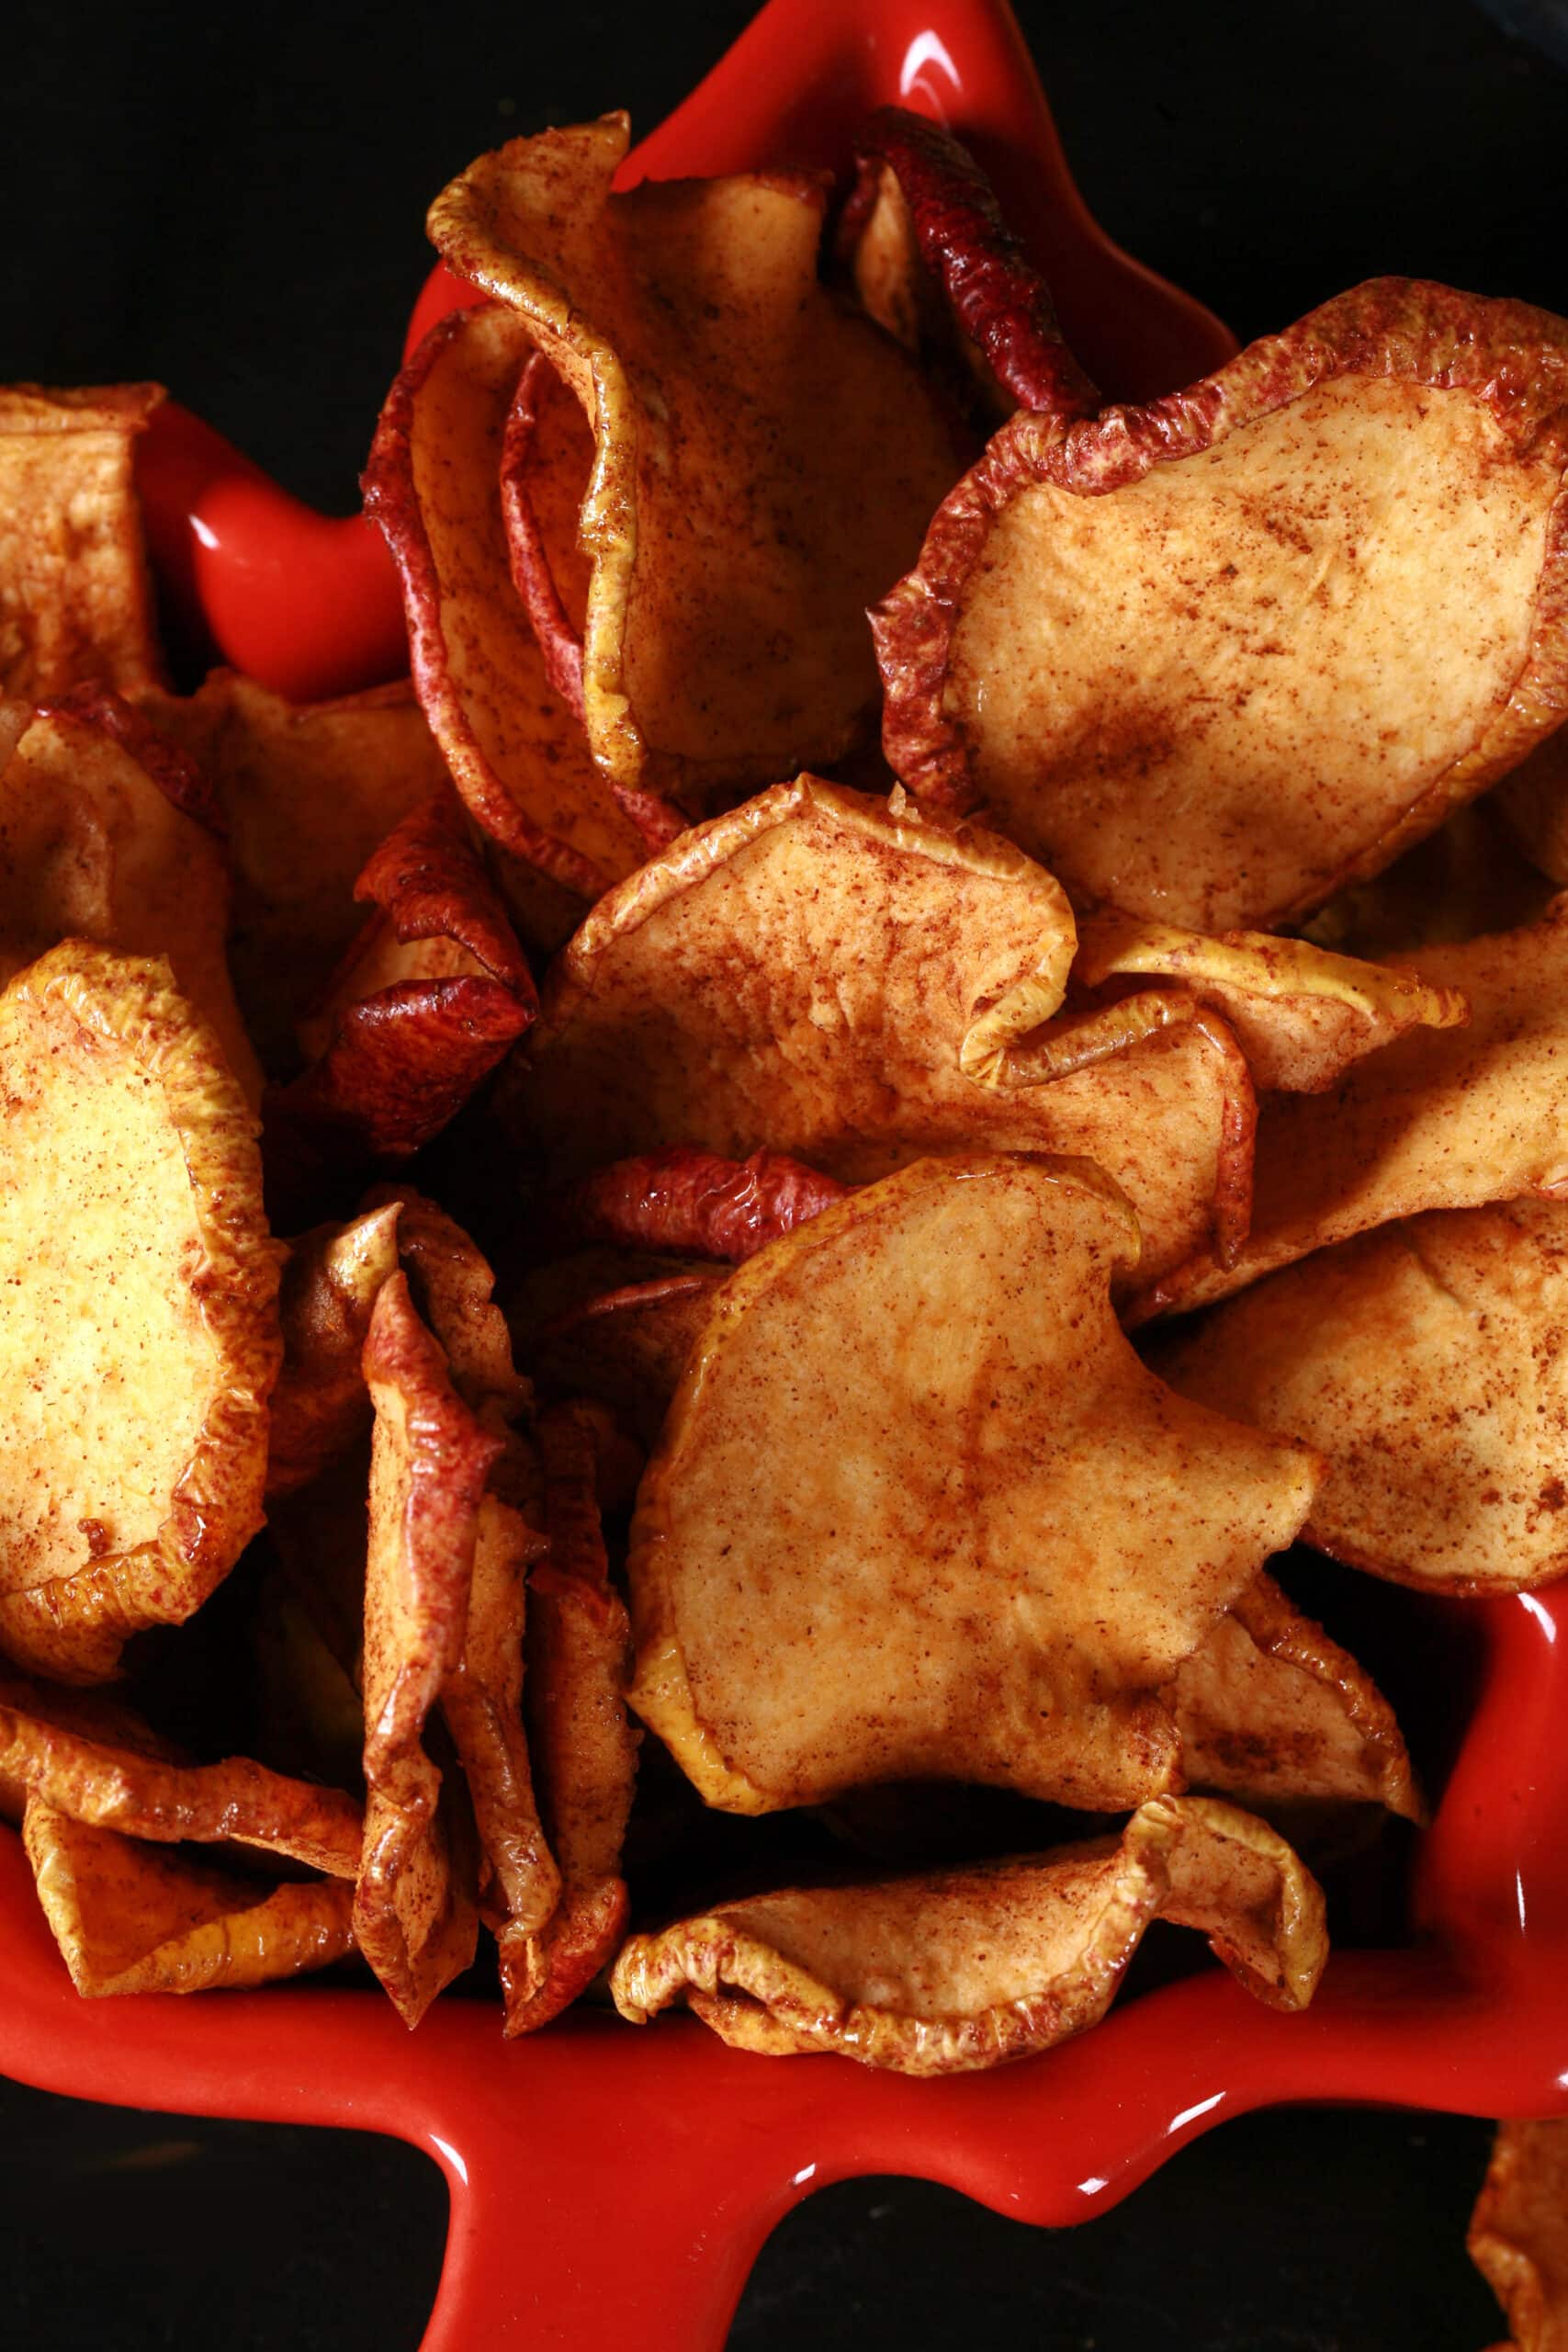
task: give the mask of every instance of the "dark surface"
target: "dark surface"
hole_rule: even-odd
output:
[[[667,109],[750,13],[746,6],[484,6],[451,0],[437,8],[145,6],[111,16],[28,0],[10,11],[0,82],[0,187],[6,227],[0,377],[68,382],[155,375],[306,497],[345,508],[427,260],[420,223],[429,195],[478,150],[518,130],[628,101],[644,127]],[[1465,0],[1292,0],[1179,10],[1151,0],[1097,9],[1020,5],[1085,195],[1122,243],[1212,302],[1244,334],[1274,325],[1374,270],[1409,270],[1568,310],[1568,79]],[[1463,2260],[1462,2228],[1485,2156],[1483,2126],[1428,2119],[1298,2112],[1249,2119],[1199,2142],[1113,2215],[1057,2238],[1028,2231],[920,2185],[864,2181],[825,2192],[787,2221],[763,2255],[735,2329],[736,2352],[1026,2343],[1047,2352],[1479,2352],[1498,2332],[1488,2297]],[[122,2115],[0,2086],[0,2346],[130,2352],[290,2346],[393,2352],[416,2345],[438,2267],[446,2199],[434,2168],[406,2149],[345,2136]]]

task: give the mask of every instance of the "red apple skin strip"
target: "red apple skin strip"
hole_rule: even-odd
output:
[[[872,114],[857,143],[856,159],[862,177],[851,205],[868,204],[881,164],[892,168],[907,202],[922,260],[942,285],[956,321],[1019,407],[1070,422],[1097,413],[1101,396],[1065,344],[1046,284],[1006,224],[989,183],[968,152],[941,126],[907,109],[889,107]]]
[[[743,1161],[679,1145],[614,1164],[583,1180],[570,1195],[569,1212],[583,1238],[739,1263],[844,1195],[850,1187],[782,1154],[761,1148]]]
[[[396,827],[367,861],[355,886],[355,899],[376,905],[387,915],[400,944],[447,937],[461,945],[491,977],[504,983],[524,1004],[537,1006],[533,977],[508,917],[469,845],[457,796],[444,790],[424,800]]]

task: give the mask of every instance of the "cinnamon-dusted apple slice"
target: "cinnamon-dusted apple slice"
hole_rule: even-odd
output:
[[[289,1858],[333,1877],[353,1880],[357,1872],[362,1838],[362,1807],[345,1792],[294,1779],[243,1757],[204,1766],[170,1762],[117,1740],[87,1736],[30,1709],[31,1693],[0,1683],[0,1781],[18,1783],[31,1797],[75,1821],[152,1843],[234,1843]]]
[[[1367,283],[1258,343],[1183,393],[1083,419],[1076,402],[1013,418],[938,511],[919,564],[873,614],[886,694],[884,748],[896,773],[930,806],[977,808],[1059,874],[1075,900],[1215,932],[1298,920],[1355,876],[1371,873],[1519,762],[1568,707],[1563,472],[1568,458],[1568,326],[1541,311],[1392,277]]]
[[[93,685],[61,697],[34,713],[0,772],[0,971],[6,977],[67,936],[87,938],[132,955],[167,955],[178,985],[216,1030],[231,1069],[253,1103],[260,1102],[261,1071],[235,1001],[225,952],[231,887],[219,813],[199,769],[117,695]]]
[[[867,728],[877,689],[863,606],[908,565],[958,465],[946,417],[903,351],[821,286],[817,268],[827,189],[818,177],[769,174],[611,188],[630,136],[625,114],[592,123],[518,141],[474,163],[430,208],[429,232],[451,269],[504,303],[575,396],[592,430],[596,456],[579,529],[591,566],[581,652],[582,707],[589,745],[603,772],[622,794],[656,793],[695,807],[708,795],[840,756]]]
[[[889,2071],[929,2076],[991,2068],[1055,2047],[1101,2020],[1150,1922],[1161,1917],[1206,1934],[1215,1953],[1249,1993],[1275,2008],[1296,2012],[1309,2005],[1328,1952],[1322,1891],[1290,1846],[1263,1822],[1214,1799],[1158,1797],[1141,1804],[1121,1834],[1030,1857],[918,1877],[751,1896],[626,1943],[611,1978],[617,2007],[636,2024],[682,2000],[731,2045],[773,2056],[833,2052]]]
[[[167,964],[69,941],[13,978],[0,998],[0,1070],[7,1103],[6,1148],[0,1168],[0,1261],[6,1299],[0,1383],[0,1648],[59,1680],[83,1682],[111,1677],[126,1635],[143,1625],[185,1620],[219,1583],[261,1523],[267,1447],[267,1402],[282,1356],[277,1305],[279,1255],[264,1217],[254,1122],[211,1032],[175,989]]]
[[[1513,2343],[1497,2352],[1562,2352],[1568,2344],[1568,2118],[1498,2124],[1488,2172],[1469,2224],[1467,2250],[1495,2295],[1507,2321]]]
[[[22,1833],[41,1906],[79,1993],[87,1997],[152,1991],[180,1993],[251,1987],[328,1966],[353,1951],[352,1888],[341,1880],[284,1883],[269,1890],[264,1883],[73,1818],[34,1796],[28,1803]]]
[[[728,1277],[688,1365],[638,1496],[628,1565],[638,1651],[632,1702],[709,1804],[749,1813],[825,1800],[858,1785],[902,1778],[962,1779],[1095,1809],[1116,1809],[1181,1783],[1181,1742],[1165,1686],[1307,1516],[1316,1472],[1311,1454],[1188,1406],[1144,1368],[1121,1333],[1109,1297],[1115,1272],[1137,1252],[1136,1219],[1114,1185],[1087,1163],[998,1155],[917,1164],[827,1210]]]
[[[1139,1311],[1197,1306],[1242,1287],[1265,1273],[1373,1227],[1429,1210],[1466,1207],[1554,1192],[1568,1183],[1568,1148],[1562,1125],[1568,1102],[1568,895],[1526,929],[1422,951],[1407,962],[1427,986],[1458,990],[1471,1006],[1468,1026],[1448,1031],[1417,1030],[1355,1066],[1323,1095],[1275,1097],[1265,1104],[1257,1130],[1252,1229],[1247,1242],[1227,1266],[1210,1250],[1149,1287]]]
[[[164,669],[156,638],[152,584],[133,476],[134,443],[165,394],[156,384],[60,390],[24,384],[0,389],[0,694],[34,702],[93,680],[124,691],[160,680]]]
[[[866,1181],[927,1151],[992,1148],[1077,1152],[1103,1162],[1138,1208],[1149,1278],[1216,1234],[1227,1249],[1246,1229],[1253,1102],[1247,1067],[1222,1023],[1194,1015],[1193,1000],[1156,991],[1089,1019],[1060,1012],[1077,935],[1062,893],[1050,876],[994,834],[924,821],[906,805],[886,805],[805,775],[693,831],[596,908],[547,978],[538,1031],[506,1078],[510,1111],[554,1180],[577,1178],[605,1159],[681,1141],[737,1159],[763,1145],[848,1182]]]
[[[1297,1436],[1321,1452],[1326,1464],[1306,1533],[1324,1551],[1379,1576],[1469,1597],[1530,1589],[1568,1575],[1568,1202],[1526,1198],[1499,1205],[1427,1214],[1389,1225],[1309,1257],[1219,1307],[1190,1335],[1179,1329],[1156,1353],[1160,1373],[1183,1393],[1268,1430]]]
[[[269,1076],[285,1079],[298,1065],[293,1025],[338,965],[360,925],[352,888],[372,853],[413,808],[447,783],[446,768],[407,680],[320,705],[295,706],[252,680],[220,669],[187,698],[152,689],[138,695],[138,705],[160,733],[190,752],[212,785],[227,835],[234,885],[229,950],[237,997]]]
[[[507,1320],[493,1297],[495,1276],[491,1267],[470,1236],[434,1201],[410,1186],[375,1188],[366,1198],[367,1211],[396,1206],[398,1249],[420,1312],[440,1342],[448,1360],[453,1383],[466,1405],[489,1429],[509,1429],[532,1405],[528,1381],[516,1370]]]
[[[1323,1091],[1353,1062],[1414,1029],[1462,1026],[1469,1010],[1460,989],[1432,986],[1416,972],[1369,963],[1297,940],[1239,932],[1215,938],[1161,923],[1111,915],[1095,918],[1084,928],[1074,977],[1091,988],[1114,978],[1156,981],[1184,989],[1224,1016],[1246,1057],[1255,1083],[1261,1091]]]
[[[576,901],[591,901],[641,861],[644,841],[592,765],[575,714],[549,682],[541,650],[513,582],[502,503],[502,470],[509,412],[533,347],[526,322],[502,305],[488,304],[453,312],[436,325],[394,384],[380,418],[364,484],[367,510],[383,529],[401,578],[414,683],[427,719],[468,808],[488,836]]]
[[[628,1902],[620,1857],[635,1787],[637,1736],[627,1720],[626,1699],[629,1631],[625,1605],[610,1582],[596,1493],[599,1429],[592,1408],[572,1403],[547,1410],[538,1423],[549,1554],[530,1574],[526,1702],[530,1747],[548,1835],[563,1880],[559,1905],[527,1955],[502,1968],[509,2037],[545,2026],[577,1997],[611,1958],[624,1933]]]
[[[464,835],[457,803],[444,791],[414,810],[372,856],[355,892],[378,907],[314,1013],[300,1027],[301,1041],[315,1058],[304,1073],[267,1102],[268,1169],[283,1182],[311,1158],[406,1159],[442,1130],[534,1018],[536,1001],[532,975],[503,910]]]
[[[375,1406],[363,1663],[367,1804],[364,1849],[353,1914],[356,1941],[406,2023],[415,2025],[436,1995],[474,1956],[478,1917],[460,1815],[466,1802],[427,1751],[426,1722],[462,1657],[481,1504],[503,1442],[482,1428],[454,1390],[442,1350],[413,1310],[406,1276],[399,1272],[378,1292],[365,1351],[365,1373]]]
[[[1270,1577],[1261,1573],[1179,1668],[1170,1687],[1188,1785],[1263,1805],[1278,1799],[1329,1799],[1374,1803],[1415,1821],[1422,1818],[1422,1806],[1404,1742],[1391,1708],[1359,1664],[1295,1608]]]
[[[372,1411],[360,1362],[376,1298],[382,1284],[397,1268],[399,1202],[394,1199],[344,1225],[323,1225],[288,1243],[279,1298],[284,1346],[282,1367],[270,1403],[266,1494],[270,1501],[293,1493],[345,1453],[368,1429]]]

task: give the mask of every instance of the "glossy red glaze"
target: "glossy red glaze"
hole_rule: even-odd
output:
[[[1072,181],[1032,63],[1003,0],[773,0],[688,100],[628,156],[620,181],[723,173],[781,161],[848,169],[855,128],[870,109],[894,102],[931,114],[963,135],[991,176],[1009,219],[1045,268],[1066,336],[1108,395],[1141,399],[1184,385],[1231,354],[1235,343],[1213,314],[1125,256],[1096,226]],[[200,421],[172,402],[159,412],[139,447],[138,473],[161,590],[182,639],[296,699],[321,698],[374,684],[407,669],[406,639],[397,581],[379,537],[360,516],[325,517],[294,498]],[[438,266],[414,308],[409,348],[448,310],[474,296]]]
[[[1568,1603],[1551,1595],[1466,1608],[1482,1652],[1480,1695],[1421,1858],[1416,1896],[1422,1941],[1411,1951],[1337,1953],[1311,2011],[1286,2018],[1253,2004],[1218,1967],[1130,2000],[1084,2041],[1000,2075],[919,2084],[877,2075],[840,2061],[767,2062],[734,2053],[682,2018],[638,2031],[581,2011],[536,2040],[503,2047],[492,2008],[450,1998],[411,2038],[378,1993],[304,1988],[204,1999],[78,2000],[46,1932],[16,1838],[0,1832],[0,2068],[61,2093],[152,2108],[383,2130],[428,2150],[445,2168],[453,2200],[447,2258],[425,2352],[572,2346],[574,2352],[716,2352],[755,2250],[784,2210],[814,2187],[872,2170],[941,2179],[1007,2213],[1050,2225],[1080,2220],[1123,2195],[1186,2141],[1227,2116],[1281,2100],[1373,2101],[1495,2115],[1568,2110],[1568,1782],[1557,1726],[1568,1717]],[[1103,382],[1137,396],[1201,374],[1230,347],[1216,322],[1100,240],[1071,187],[1032,72],[1006,10],[981,0],[773,1],[723,63],[633,160],[649,174],[730,168],[783,154],[838,157],[857,112],[890,99],[927,106],[971,139],[1050,269],[1066,331]],[[313,515],[197,424],[174,413],[148,434],[141,466],[163,582],[231,660],[298,695],[344,691],[393,667],[402,637],[391,576],[364,523]],[[435,281],[415,323],[428,324],[452,297]]]

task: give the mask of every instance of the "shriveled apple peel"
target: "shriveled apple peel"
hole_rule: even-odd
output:
[[[1513,2342],[1497,2352],[1561,2352],[1568,2343],[1568,2122],[1560,2119],[1539,2121],[1508,2121],[1498,2125],[1487,2175],[1470,2222],[1466,2247],[1506,2313]]]
[[[628,1562],[637,1652],[632,1702],[709,1804],[745,1813],[824,1800],[860,1784],[912,1777],[985,1781],[1093,1809],[1116,1809],[1181,1783],[1181,1743],[1165,1686],[1305,1518],[1316,1474],[1311,1455],[1186,1407],[1143,1368],[1122,1336],[1109,1300],[1112,1276],[1137,1250],[1136,1221],[1114,1186],[1085,1163],[999,1156],[919,1163],[827,1210],[728,1278],[689,1363],[638,1496]]]
[[[1307,1539],[1336,1557],[1382,1577],[1470,1597],[1529,1590],[1568,1575],[1568,1203],[1527,1198],[1494,1206],[1436,1212],[1394,1223],[1312,1255],[1216,1308],[1190,1336],[1179,1330],[1156,1350],[1158,1369],[1181,1392],[1260,1427],[1299,1437],[1322,1453],[1326,1466],[1306,1529]]]
[[[0,999],[0,1058],[8,1101],[7,1148],[0,1179],[0,1251],[8,1298],[0,1410],[7,1463],[0,1537],[0,1644],[21,1662],[63,1681],[95,1681],[112,1675],[125,1636],[142,1625],[185,1620],[223,1577],[260,1523],[267,1448],[267,1401],[282,1356],[277,1301],[280,1254],[266,1230],[253,1120],[211,1034],[174,986],[167,964],[69,941],[13,978]]]
[[[820,286],[817,263],[827,190],[816,177],[773,174],[610,188],[630,135],[625,114],[516,141],[477,162],[434,200],[427,225],[449,268],[502,302],[581,403],[596,448],[579,532],[591,568],[580,663],[563,673],[559,600],[546,599],[538,639],[569,695],[579,678],[588,744],[602,771],[622,796],[663,795],[688,804],[843,753],[874,709],[875,680],[863,606],[906,566],[957,467],[950,431],[940,408],[902,351]],[[522,584],[541,577],[525,560]]]
[[[682,1999],[727,2042],[775,2055],[833,2052],[891,2071],[931,2076],[992,2067],[1057,2045],[1100,2020],[1150,1921],[1159,1917],[1198,1928],[1241,1983],[1258,1998],[1285,2010],[1309,2004],[1327,1953],[1322,1891],[1289,1846],[1262,1822],[1213,1799],[1156,1797],[1139,1806],[1121,1836],[964,1871],[880,1883],[751,1896],[655,1934],[628,1939],[611,1984],[620,2013],[637,2024]]]

